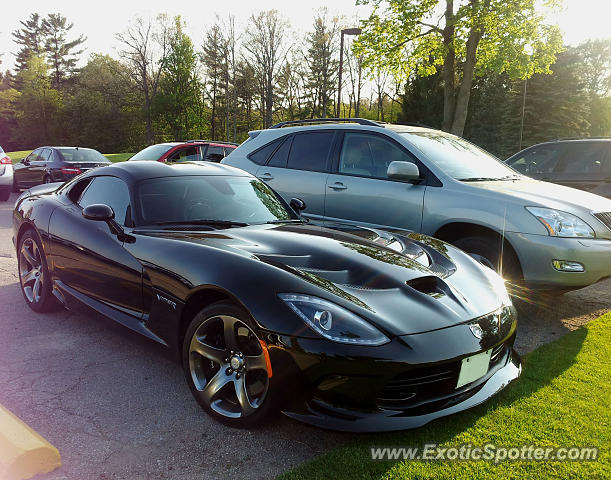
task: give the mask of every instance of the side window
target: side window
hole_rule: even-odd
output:
[[[576,174],[593,173],[601,173],[604,161],[607,153],[607,144],[602,142],[575,142],[568,145],[567,152],[557,170],[560,173],[572,173]]]
[[[364,176],[383,179],[387,178],[387,171],[389,164],[393,161],[399,161],[414,162],[413,158],[404,150],[390,141],[379,136],[375,135],[348,132],[344,136],[338,171],[340,173]]]
[[[28,164],[33,161],[39,160],[38,159],[39,155],[41,152],[41,150],[40,149],[36,149],[25,158],[22,162],[27,165]]]
[[[93,179],[83,193],[77,203],[83,208],[89,205],[96,204],[105,204],[110,206],[113,210],[115,214],[115,220],[119,223],[123,225],[131,226],[131,211],[128,187],[123,181],[116,177],[104,176],[100,176]]]
[[[287,168],[292,169],[323,172],[327,170],[327,162],[332,145],[335,131],[325,131],[323,132],[312,132],[297,134],[294,136],[287,163]]]
[[[289,136],[276,151],[272,156],[269,161],[267,165],[273,167],[286,168],[289,154],[291,147],[293,137]]]
[[[510,163],[511,167],[523,174],[548,174],[553,173],[563,152],[562,145],[543,145],[529,150],[519,157]]]
[[[183,148],[178,150],[169,156],[168,159],[169,162],[176,162],[195,161],[199,160],[199,158],[196,145],[191,147]]]
[[[206,153],[206,157],[205,159],[206,161],[217,162],[217,163],[221,161],[224,157],[224,151],[223,147],[217,146],[209,146]]]
[[[224,147],[224,153],[225,157],[226,157],[236,149],[234,148],[228,147]]]
[[[47,162],[50,160],[51,154],[52,153],[51,149],[44,149],[38,160]]]
[[[284,138],[280,138],[260,148],[254,152],[247,156],[250,160],[257,164],[262,165],[266,164],[269,157],[279,145]]]

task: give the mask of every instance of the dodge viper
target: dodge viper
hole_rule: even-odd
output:
[[[26,304],[39,313],[58,307],[91,309],[175,351],[182,362],[189,387],[202,408],[212,416],[232,426],[253,426],[274,410],[321,427],[352,431],[382,431],[412,428],[481,403],[519,376],[522,364],[513,349],[517,317],[500,276],[451,245],[420,234],[403,235],[369,228],[309,224],[300,217],[304,202],[296,198],[288,204],[264,183],[245,172],[229,166],[201,162],[168,165],[156,162],[130,162],[89,171],[65,183],[33,187],[19,196],[12,216],[21,288]]]

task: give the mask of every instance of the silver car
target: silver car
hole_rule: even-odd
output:
[[[454,244],[514,281],[532,289],[562,292],[584,287],[611,276],[611,200],[578,190],[531,179],[508,167],[490,154],[461,138],[438,130],[413,126],[381,124],[357,118],[351,122],[295,126],[289,121],[266,130],[250,132],[248,139],[222,162],[247,170],[265,181],[288,201],[293,197],[300,197],[308,205],[304,215],[321,224],[354,224],[393,230],[421,232]]]
[[[13,188],[13,169],[12,162],[0,145],[0,201],[7,201]]]

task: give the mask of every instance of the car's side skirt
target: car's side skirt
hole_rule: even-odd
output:
[[[103,315],[108,318],[117,322],[157,342],[167,346],[166,342],[146,327],[145,324],[147,318],[136,312],[130,313],[124,309],[116,306],[112,306],[94,299],[76,290],[56,278],[53,282],[53,294],[70,310],[72,303],[67,296],[79,304],[89,308]]]

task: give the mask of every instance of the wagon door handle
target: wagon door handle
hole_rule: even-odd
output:
[[[346,185],[341,182],[335,182],[334,184],[330,185],[327,187],[335,190],[344,190],[348,188]]]
[[[273,179],[274,178],[270,173],[266,172],[267,173],[263,173],[259,178],[265,181],[268,181]]]

